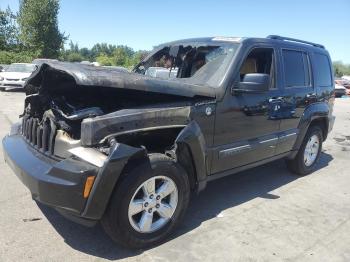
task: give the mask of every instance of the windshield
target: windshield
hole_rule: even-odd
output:
[[[221,43],[208,44],[180,44],[168,46],[163,46],[157,49],[143,61],[135,67],[134,72],[152,77],[173,80],[175,79],[193,84],[206,85],[213,87],[218,87],[227,71],[229,66],[238,47],[238,44],[232,43]]]
[[[9,67],[5,69],[5,72],[16,72],[27,73],[31,73],[36,69],[36,65],[32,64],[12,64],[8,66]]]

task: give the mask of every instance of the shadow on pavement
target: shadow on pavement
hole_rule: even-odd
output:
[[[269,193],[271,191],[296,180],[298,176],[292,174],[287,170],[283,160],[279,160],[268,164],[230,176],[226,177],[210,182],[205,190],[197,196],[193,197],[183,223],[176,231],[170,239],[174,239],[200,226],[202,222],[213,218],[226,209],[234,207],[256,198],[278,199],[279,196]],[[67,220],[56,211],[41,204],[38,204],[39,207],[56,230],[65,240],[68,245],[77,250],[87,254],[111,260],[115,260],[135,256],[142,253],[142,250],[136,251],[128,250],[114,244],[110,238],[104,233],[102,228],[99,224],[93,228],[87,228]],[[320,169],[328,165],[328,163],[334,158],[326,153],[322,153],[316,169]]]

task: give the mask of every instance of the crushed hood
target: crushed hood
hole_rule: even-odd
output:
[[[62,88],[62,86],[70,84],[70,88],[86,86],[105,87],[120,89],[129,89],[150,92],[188,97],[193,97],[198,96],[202,97],[215,98],[215,90],[210,87],[186,83],[181,79],[167,80],[155,78],[134,73],[125,72],[118,69],[103,67],[96,67],[82,64],[53,61],[52,62],[44,63],[35,71],[25,84],[25,88],[27,95],[35,93],[39,91]]]

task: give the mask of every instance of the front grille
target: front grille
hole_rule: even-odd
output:
[[[53,154],[54,150],[54,145],[56,133],[56,126],[54,122],[49,118],[44,119],[46,120],[41,121],[37,118],[32,117],[25,114],[22,121],[22,134],[26,141],[36,148],[45,153]]]
[[[16,87],[22,87],[22,85],[20,84],[15,84],[7,83],[2,85],[5,85],[3,86]]]
[[[19,81],[21,79],[13,79],[7,78],[4,80],[11,81]]]

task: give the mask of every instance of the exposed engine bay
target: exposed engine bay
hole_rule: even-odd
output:
[[[39,94],[29,95],[26,99],[25,114],[28,114],[42,122],[47,118],[54,118],[56,123],[60,129],[70,134],[73,139],[80,139],[80,126],[83,119],[104,115],[124,109],[131,109],[149,107],[171,102],[174,101],[174,97],[170,97],[154,94],[143,94],[139,91],[123,90],[122,91],[109,88],[99,87],[87,87],[82,88],[76,88],[67,94]]]
[[[214,96],[213,94],[202,88],[200,92],[196,92],[195,87],[190,88],[193,93],[180,88],[172,89],[173,83],[163,83],[163,92],[151,89],[157,86],[158,82],[152,82],[145,78],[138,78],[136,73],[108,72],[110,76],[118,76],[118,80],[122,79],[124,81],[108,80],[114,85],[122,86],[122,88],[96,85],[101,83],[101,77],[87,81],[83,76],[84,70],[91,71],[89,67],[78,68],[78,66],[73,66],[74,71],[69,71],[71,64],[66,71],[44,64],[28,82],[26,88],[27,96],[25,100],[25,108],[22,121],[22,133],[28,142],[41,151],[47,154],[63,158],[70,156],[69,150],[78,146],[93,147],[98,145],[102,152],[108,154],[108,148],[116,136],[120,136],[121,140],[133,144],[132,133],[141,132],[140,137],[149,131],[170,128],[183,128],[189,122],[190,106],[196,101]],[[160,135],[167,139],[168,134],[164,132]],[[57,67],[65,66],[65,63],[58,63]],[[142,86],[143,90],[133,88]],[[103,70],[96,73],[105,73]],[[120,73],[125,75],[120,77]]]

